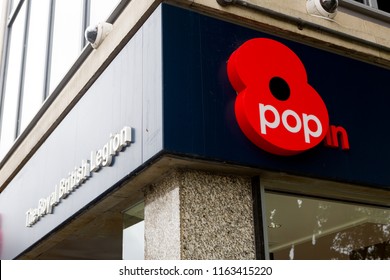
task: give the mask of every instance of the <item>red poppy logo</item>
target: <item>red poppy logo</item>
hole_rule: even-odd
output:
[[[325,138],[329,127],[329,118],[327,109],[322,99],[315,89],[309,85],[305,68],[298,56],[286,46],[274,40],[263,38],[258,38],[247,41],[242,45],[230,56],[227,67],[229,80],[238,94],[235,104],[235,112],[237,121],[242,131],[255,145],[268,152],[279,155],[294,155],[315,147]]]

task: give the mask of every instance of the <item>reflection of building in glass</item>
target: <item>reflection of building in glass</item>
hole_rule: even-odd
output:
[[[356,259],[390,259],[390,174],[388,165],[390,133],[387,128],[389,96],[388,89],[390,54],[390,18],[388,1],[340,1],[333,19],[307,12],[306,1],[223,1],[217,0],[181,1],[136,0],[108,1],[88,0],[68,1],[0,0],[0,243],[0,254],[3,259]],[[91,40],[102,38],[95,49],[85,40],[85,30],[95,30]],[[253,48],[247,46],[259,37],[262,43]],[[100,38],[99,26],[110,26]]]
[[[271,213],[268,222],[268,235],[269,249],[274,259],[288,259],[293,245],[295,259],[388,259],[390,242],[390,211],[379,208],[368,207],[332,201],[327,201],[310,198],[299,198],[292,196],[285,196],[278,194],[266,193],[267,212]],[[277,222],[279,226],[277,230],[273,225]]]

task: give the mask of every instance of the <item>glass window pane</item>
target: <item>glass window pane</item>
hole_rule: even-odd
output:
[[[95,0],[91,0],[91,6],[90,4],[91,9],[90,16],[90,24],[97,24],[97,23],[105,21],[113,11],[118,4],[120,0],[107,1]]]
[[[8,13],[10,13],[9,16],[12,16],[16,9],[20,1],[25,1],[23,0],[10,0],[9,3],[10,12]]]
[[[388,0],[377,0],[378,8],[383,11],[390,13],[390,1]]]
[[[388,209],[349,204],[340,202],[328,201],[311,198],[266,193],[265,197],[266,209],[266,219],[268,227],[268,239],[270,258],[279,260],[288,259],[299,259],[303,260],[318,259],[390,259],[390,210]]]
[[[41,106],[44,95],[44,88],[45,68],[47,44],[47,39],[49,16],[50,0],[32,0],[31,3],[29,30],[27,48],[25,78],[23,98],[21,120],[21,131],[26,127]]]
[[[83,32],[82,29],[82,20],[83,0],[57,0],[55,3],[55,13],[53,34],[52,57],[51,64],[50,87],[50,93],[52,92],[70,68],[77,58],[81,51],[81,41]]]
[[[128,260],[144,260],[144,204],[145,203],[141,202],[132,207],[128,210],[124,212],[123,217],[123,250],[122,255],[123,259]]]
[[[24,33],[25,24],[26,4],[24,4],[12,25],[11,30],[11,36],[9,48],[9,52],[5,85],[4,100],[2,106],[2,118],[0,140],[0,158],[4,158],[3,157],[12,145],[16,136],[17,109],[19,100],[20,81],[22,57]]]

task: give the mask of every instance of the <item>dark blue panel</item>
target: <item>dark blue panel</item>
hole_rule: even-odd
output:
[[[291,173],[295,174],[386,188],[390,186],[390,167],[387,163],[390,158],[390,134],[388,130],[390,95],[388,83],[390,79],[390,71],[379,67],[246,28],[175,7],[163,5],[163,39],[164,149],[172,152]],[[248,39],[263,37],[275,39],[288,46],[300,57],[306,68],[310,84],[320,93],[328,108],[331,124],[343,126],[348,132],[351,146],[349,151],[328,148],[321,145],[300,155],[289,157],[274,156],[259,149],[246,138],[237,125],[234,114],[234,105],[236,94],[227,79],[226,63],[231,53]]]

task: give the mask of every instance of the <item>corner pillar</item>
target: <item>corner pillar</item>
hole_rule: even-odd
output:
[[[145,259],[255,259],[254,223],[253,218],[253,205],[251,181],[249,177],[218,175],[206,172],[182,170],[176,170],[167,176],[161,181],[149,187],[145,194]]]

